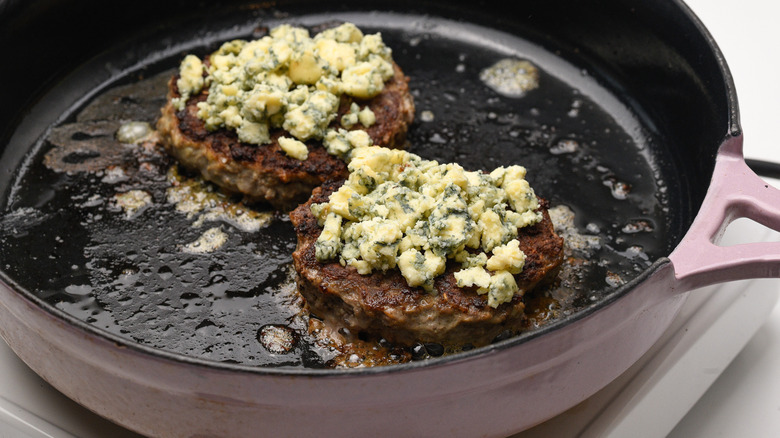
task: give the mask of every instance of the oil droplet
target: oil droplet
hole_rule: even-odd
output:
[[[161,280],[167,280],[174,276],[172,269],[168,266],[163,266],[158,269],[158,274]]]
[[[607,284],[612,287],[617,287],[622,285],[626,282],[625,281],[619,274],[612,272],[607,272],[606,277],[605,279]]]
[[[633,234],[643,232],[651,232],[655,229],[651,221],[640,219],[630,222],[623,226],[622,231],[627,234]]]
[[[446,139],[444,139],[439,133],[434,133],[429,139],[430,143],[443,144],[447,143]]]
[[[570,109],[567,114],[570,117],[574,118],[578,116],[579,116],[580,109],[582,104],[582,101],[578,99],[574,99],[572,103]]]
[[[201,321],[195,329],[195,333],[202,336],[206,336],[214,334],[216,330],[216,324],[212,321],[208,319],[203,319],[205,320]]]
[[[425,110],[420,113],[420,120],[423,122],[431,122],[433,121],[435,117],[433,112],[429,110]]]
[[[603,181],[604,185],[610,188],[611,193],[614,198],[620,200],[625,200],[631,191],[631,186],[627,183],[619,181],[613,176],[607,176]]]
[[[600,227],[596,224],[591,222],[586,225],[586,231],[591,234],[599,234],[600,232]]]
[[[572,153],[576,152],[579,148],[579,144],[576,140],[566,139],[560,141],[554,145],[550,148],[550,152],[554,155],[558,155]]]
[[[70,285],[65,288],[65,292],[71,295],[86,296],[90,294],[93,290],[92,286],[88,285]]]
[[[645,260],[649,260],[649,258],[642,247],[638,245],[634,245],[627,248],[626,251],[618,253],[629,259],[634,259],[639,258]]]
[[[127,181],[129,178],[125,169],[119,166],[112,166],[107,167],[102,177],[101,182],[108,184],[115,184],[121,182]]]

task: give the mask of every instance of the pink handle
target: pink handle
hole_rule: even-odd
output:
[[[719,151],[711,184],[701,208],[688,232],[679,245],[670,256],[681,291],[685,291],[713,284],[743,279],[780,277],[780,242],[767,242],[743,244],[725,247],[717,245],[728,225],[734,220],[742,217],[750,219],[776,231],[780,231],[780,191],[763,181],[746,165],[742,153],[742,135],[724,141]]]

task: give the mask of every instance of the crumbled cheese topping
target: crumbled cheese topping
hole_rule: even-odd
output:
[[[280,137],[278,140],[280,148],[289,156],[298,160],[302,161],[307,159],[308,155],[308,150],[305,144],[295,139],[284,137]]]
[[[197,56],[189,54],[183,59],[180,65],[180,76],[176,83],[179,90],[181,98],[176,101],[177,106],[179,110],[183,109],[184,105],[191,95],[200,92],[204,85],[203,66],[202,62]]]
[[[341,94],[345,94],[362,99],[372,98],[384,90],[384,83],[394,75],[391,51],[383,42],[380,34],[364,35],[354,24],[347,23],[324,31],[311,38],[307,30],[283,24],[271,30],[268,36],[252,41],[236,40],[225,43],[211,56],[207,68],[195,55],[189,55],[182,61],[177,85],[181,96],[173,103],[181,110],[189,97],[208,87],[209,94],[206,101],[198,103],[198,117],[204,120],[207,129],[227,128],[235,131],[242,142],[259,145],[271,142],[270,130],[280,128],[290,133],[296,140],[323,139],[332,131],[328,126],[336,118]],[[359,123],[367,128],[376,122],[375,114],[369,109],[354,104],[340,124],[348,129]],[[339,148],[337,154],[343,156],[344,152]]]
[[[355,267],[360,274],[368,275],[375,270],[399,269],[409,285],[433,292],[434,279],[443,273],[448,259],[461,263],[462,269],[454,274],[459,287],[476,287],[479,294],[488,294],[488,305],[495,307],[510,300],[519,289],[512,275],[522,272],[526,256],[519,248],[518,229],[540,222],[539,201],[525,178],[526,169],[521,166],[499,167],[489,174],[465,171],[459,164],[440,164],[407,152],[371,146],[354,148],[349,166],[350,177],[325,203],[313,204],[311,210],[324,230],[315,244],[315,255],[319,261],[338,259],[342,265]]]
[[[349,111],[343,115],[340,121],[341,126],[347,129],[359,123],[367,127],[372,126],[376,121],[376,117],[372,110],[366,105],[362,110],[357,103],[353,102],[350,107]]]

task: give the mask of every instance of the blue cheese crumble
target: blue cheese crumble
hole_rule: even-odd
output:
[[[307,159],[308,155],[308,150],[305,144],[300,141],[283,136],[278,138],[278,142],[280,147],[287,155],[299,160],[303,160]]]
[[[328,128],[337,116],[341,94],[363,99],[370,99],[383,91],[385,82],[394,75],[391,49],[384,44],[380,34],[365,35],[354,24],[346,23],[335,28],[326,30],[312,37],[306,29],[285,25],[272,29],[268,36],[253,41],[235,40],[224,43],[205,63],[195,55],[187,55],[181,63],[177,85],[181,96],[172,102],[179,110],[183,109],[188,98],[208,88],[207,100],[198,104],[198,117],[204,121],[207,129],[227,128],[235,131],[242,142],[258,145],[271,143],[271,129],[285,129],[296,141],[319,140],[339,134],[339,129]],[[367,107],[361,108],[354,103],[348,113],[339,121],[342,128],[349,129],[358,124],[368,128],[376,122],[375,114]],[[343,157],[355,145],[347,140],[332,149],[332,153]],[[306,159],[297,146],[293,149],[281,148],[290,156],[297,159]]]
[[[310,208],[323,230],[315,244],[315,256],[320,261],[338,260],[343,266],[353,266],[360,274],[367,275],[377,270],[399,269],[409,285],[434,293],[434,279],[443,273],[448,259],[460,263],[462,268],[454,274],[459,287],[476,287],[478,293],[487,295],[489,305],[494,308],[510,300],[519,289],[513,276],[522,272],[526,255],[519,249],[518,229],[538,223],[542,218],[537,197],[525,178],[527,170],[521,166],[500,167],[489,173],[465,171],[459,164],[440,164],[404,151],[371,146],[360,146],[352,150],[348,180],[324,203],[313,204]]]

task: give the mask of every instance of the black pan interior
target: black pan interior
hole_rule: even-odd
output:
[[[590,262],[590,268],[575,272],[564,291],[551,291],[553,304],[565,305],[547,325],[558,325],[613,298],[676,246],[695,215],[709,181],[717,148],[728,132],[738,130],[726,73],[680,5],[674,2],[571,2],[526,2],[513,14],[491,4],[450,5],[425,2],[328,6],[324,2],[265,5],[219,4],[199,9],[174,2],[145,10],[146,4],[79,7],[56,2],[4,11],[2,41],[25,41],[10,47],[12,57],[36,50],[30,69],[2,69],[12,83],[2,115],[0,258],[3,280],[57,314],[110,336],[192,358],[254,366],[324,367],[330,354],[305,339],[305,323],[293,310],[289,264],[295,239],[286,216],[261,205],[252,207],[272,214],[270,226],[252,234],[221,223],[230,238],[224,247],[205,256],[182,253],[181,246],[196,239],[211,224],[200,226],[165,202],[167,158],[147,159],[159,172],[138,172],[142,157],[127,155],[128,174],[113,180],[103,172],[72,171],[80,165],[100,158],[78,142],[109,141],[121,120],[155,120],[163,98],[165,79],[185,53],[207,54],[227,39],[259,36],[267,27],[286,22],[308,26],[348,20],[369,31],[379,31],[410,78],[418,115],[410,133],[411,151],[426,158],[457,162],[471,170],[521,163],[529,169],[529,179],[538,194],[575,212],[577,230],[599,242],[597,246],[573,254]],[[520,98],[502,97],[479,80],[479,72],[502,58],[526,58],[541,68],[541,86]],[[156,202],[130,220],[111,205],[112,195],[132,189],[147,190]],[[258,339],[267,328],[285,328],[295,343],[290,352],[272,351]],[[60,157],[59,166],[44,166],[45,156],[64,142],[73,149]],[[52,10],[62,12],[61,18],[47,22]],[[541,328],[530,326],[526,338]]]

